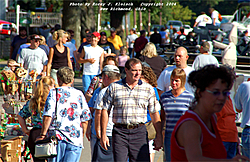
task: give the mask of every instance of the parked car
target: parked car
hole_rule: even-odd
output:
[[[10,35],[11,33],[11,29],[12,23],[2,20],[0,20],[0,34],[5,35]]]
[[[184,32],[187,36],[189,32],[193,31],[193,28],[190,27],[190,25],[186,25],[182,26],[184,27]]]
[[[171,24],[173,27],[174,28],[176,28],[178,32],[180,29],[180,27],[183,27],[183,25],[181,21],[177,20],[169,20],[166,25],[167,25],[168,30],[169,29]]]

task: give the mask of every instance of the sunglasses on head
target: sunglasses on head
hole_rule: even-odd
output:
[[[221,92],[224,97],[228,97],[230,94],[230,92],[226,91],[222,92],[218,91],[214,91],[206,90],[208,92],[212,94],[217,97],[220,96]]]
[[[34,39],[35,42],[39,42],[39,39]]]

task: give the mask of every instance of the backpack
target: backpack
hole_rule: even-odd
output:
[[[218,17],[219,21],[222,21],[223,18],[222,17],[220,13],[219,12]]]

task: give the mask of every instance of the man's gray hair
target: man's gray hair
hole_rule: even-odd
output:
[[[68,67],[62,67],[58,69],[57,74],[57,78],[64,83],[67,84],[72,82],[74,78],[74,71]]]
[[[106,71],[101,72],[104,74],[102,75],[107,75],[109,79],[110,78],[112,80],[120,80],[121,74],[114,72]]]

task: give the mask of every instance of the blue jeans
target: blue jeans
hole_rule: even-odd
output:
[[[235,155],[236,157],[237,147],[237,142],[223,142],[223,146],[224,145],[227,152],[227,159],[232,159]]]
[[[242,138],[241,136],[242,140],[242,144],[243,146],[242,150],[242,154],[248,157],[249,159],[250,157],[250,127],[246,128],[244,128],[242,134]]]
[[[96,135],[91,133],[90,143],[91,151],[91,157],[93,158],[94,147],[97,141],[97,136]]]
[[[171,142],[170,144],[171,138],[172,133],[166,132],[165,133],[164,145],[164,149],[165,157],[167,162],[171,161],[171,151],[170,146]]]
[[[90,85],[91,81],[96,75],[82,75],[82,78],[83,90],[85,94],[88,89]]]
[[[58,140],[57,153],[57,157],[49,159],[48,158],[48,162],[79,162],[82,150],[82,147],[79,147],[66,142],[62,140]]]

